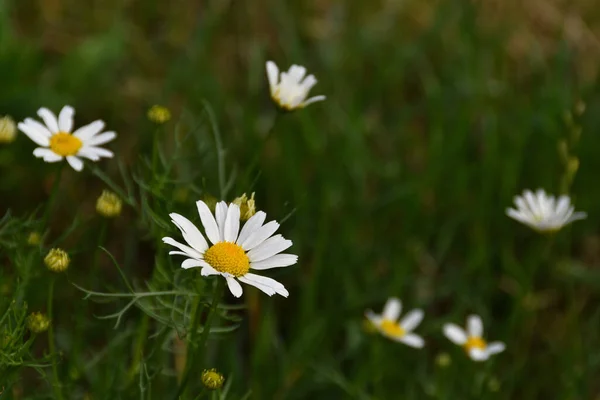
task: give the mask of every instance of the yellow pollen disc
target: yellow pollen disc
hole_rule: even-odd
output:
[[[469,337],[468,337],[467,341],[464,345],[465,348],[467,352],[469,352],[473,349],[478,349],[483,350],[485,349],[487,345],[485,341],[481,337],[471,336]]]
[[[404,336],[406,332],[405,331],[400,325],[395,322],[390,320],[384,319],[381,323],[380,328],[384,333],[390,336],[396,337],[400,337]]]
[[[83,145],[82,141],[78,138],[68,133],[64,132],[60,132],[53,135],[50,139],[50,149],[55,153],[62,156],[71,156],[76,155],[79,150]]]
[[[245,252],[241,247],[234,243],[228,242],[220,242],[210,247],[204,254],[204,260],[215,269],[220,272],[230,274],[237,277],[245,275],[249,270],[249,260]]]

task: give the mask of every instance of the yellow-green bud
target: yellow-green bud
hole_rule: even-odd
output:
[[[224,379],[223,375],[218,372],[214,368],[209,370],[204,370],[201,377],[202,382],[205,387],[211,390],[215,390],[221,388],[223,384],[225,379]]]
[[[37,232],[32,232],[28,235],[27,242],[28,244],[32,246],[36,246],[40,244],[41,240],[41,237],[39,233]]]
[[[169,109],[163,106],[159,105],[153,105],[148,111],[147,116],[149,120],[157,124],[163,124],[167,122],[171,119],[171,113]]]
[[[202,199],[203,200],[210,210],[214,213],[216,208],[216,205],[218,201],[215,197],[209,194],[205,195]]]
[[[444,368],[449,367],[452,361],[450,355],[447,353],[443,352],[443,353],[438,354],[435,359],[435,362],[438,367]]]
[[[501,386],[501,384],[499,380],[495,377],[491,377],[488,382],[488,389],[492,392],[497,392],[500,390]]]
[[[27,319],[27,326],[30,331],[34,333],[40,333],[45,331],[49,328],[50,322],[49,318],[42,314],[38,312],[33,312]]]
[[[68,268],[70,261],[69,255],[63,250],[58,248],[53,248],[55,249],[51,249],[44,259],[44,262],[49,269],[54,272],[60,272],[64,271]]]
[[[15,123],[13,119],[9,116],[4,116],[6,117],[0,118],[0,143],[10,143],[14,141],[16,137],[17,132],[17,128]]]
[[[105,190],[97,200],[96,205],[96,209],[99,214],[105,217],[115,217],[120,215],[122,208],[122,201],[116,194],[109,191]]]
[[[567,169],[569,176],[574,176],[578,170],[579,166],[579,159],[576,157],[571,157],[568,162]]]
[[[232,202],[240,207],[240,220],[245,221],[252,217],[256,212],[255,200],[254,199],[255,194],[254,191],[251,196],[249,200],[245,192],[241,197],[238,197]]]

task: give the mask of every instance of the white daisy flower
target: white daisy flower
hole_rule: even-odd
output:
[[[57,162],[66,157],[67,161],[75,171],[81,171],[83,167],[82,156],[96,162],[102,157],[113,158],[112,152],[98,146],[113,140],[116,136],[115,131],[100,133],[104,127],[104,122],[99,119],[72,132],[74,123],[73,118],[75,110],[69,105],[63,107],[58,117],[46,108],[40,108],[37,113],[44,123],[28,118],[18,124],[18,128],[37,144],[43,147],[35,148],[33,155],[47,162]]]
[[[569,196],[563,195],[559,196],[557,201],[553,195],[547,195],[543,189],[538,189],[535,194],[529,190],[525,190],[522,196],[516,196],[513,201],[518,209],[508,208],[505,213],[510,217],[540,232],[554,232],[559,230],[564,226],[574,221],[587,218],[586,212],[574,212],[574,208],[571,204]]]
[[[239,281],[256,287],[270,296],[276,293],[288,298],[289,293],[282,284],[273,279],[248,272],[251,270],[263,270],[296,264],[298,256],[290,254],[279,254],[292,245],[292,241],[284,239],[280,234],[272,236],[280,226],[275,220],[264,224],[267,215],[260,210],[255,214],[240,228],[240,207],[232,202],[228,207],[224,201],[216,204],[215,216],[213,216],[207,204],[200,200],[196,204],[207,237],[212,245],[207,242],[202,234],[193,223],[181,215],[174,213],[169,214],[173,222],[181,231],[187,245],[180,243],[169,237],[162,238],[163,242],[176,247],[182,251],[172,251],[168,254],[184,255],[188,258],[180,265],[185,269],[201,266],[201,276],[220,275],[224,277],[232,294],[236,297],[240,297],[243,291]]]
[[[476,315],[470,315],[467,319],[467,331],[454,324],[450,323],[443,325],[443,331],[446,337],[455,344],[463,346],[470,358],[476,361],[485,361],[492,355],[505,351],[505,344],[501,342],[493,342],[488,344],[482,337],[483,333],[483,324],[481,318]]]
[[[312,75],[305,76],[306,72],[306,68],[302,66],[292,65],[288,71],[279,73],[279,69],[275,63],[271,61],[267,61],[266,68],[272,98],[278,106],[287,111],[291,111],[296,109],[305,107],[310,104],[319,101],[325,100],[325,96],[321,95],[306,99],[310,90],[317,82],[316,78]]]
[[[421,348],[425,345],[422,337],[411,332],[420,324],[424,316],[424,312],[420,309],[416,309],[409,312],[398,322],[402,307],[401,301],[396,298],[391,298],[387,300],[381,315],[376,314],[369,309],[365,314],[368,319],[380,333],[392,340],[400,342],[412,347]]]

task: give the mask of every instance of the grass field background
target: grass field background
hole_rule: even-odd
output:
[[[600,184],[600,116],[597,71],[600,64],[600,9],[590,1],[388,1],[278,0],[238,1],[0,0],[0,112],[21,121],[43,106],[58,112],[65,103],[76,107],[76,124],[101,118],[120,136],[108,146],[116,158],[89,165],[79,174],[66,166],[49,224],[42,221],[58,166],[32,157],[34,144],[22,133],[12,144],[0,145],[0,213],[11,210],[0,226],[0,311],[13,309],[46,312],[49,282],[55,280],[53,325],[56,338],[57,371],[64,399],[169,399],[175,394],[188,304],[171,298],[144,300],[127,310],[119,322],[96,318],[122,310],[130,299],[93,296],[87,300],[77,286],[102,293],[126,293],[128,283],[140,292],[190,287],[206,293],[208,281],[193,270],[183,271],[160,237],[179,236],[167,213],[178,212],[196,220],[194,201],[215,198],[229,201],[245,192],[256,192],[257,207],[282,223],[281,233],[295,242],[290,252],[301,256],[297,266],[268,272],[290,290],[290,298],[268,297],[249,287],[240,301],[227,294],[228,315],[216,324],[226,329],[211,336],[203,365],[222,371],[227,381],[224,399],[284,399],[600,399]],[[21,360],[5,346],[0,360],[2,399],[56,399],[46,333],[39,335]],[[504,215],[516,194],[539,187],[554,193],[567,192],[588,218],[549,236],[540,235]],[[279,117],[270,99],[264,64],[273,59],[281,68],[302,64],[320,81],[310,94],[325,94],[328,100]],[[407,309],[421,307],[427,315],[417,332],[425,337],[427,347],[418,351],[371,333],[363,321],[366,308],[379,311],[389,296],[401,297]],[[441,335],[445,322],[462,324],[469,313],[482,315],[488,339],[505,341],[508,350],[480,365]],[[107,221],[95,214],[95,201],[109,181],[132,197],[119,218]],[[52,275],[41,262],[48,249],[58,246],[68,250],[73,260],[66,274]],[[145,115],[154,103],[169,106],[174,119],[158,128]],[[579,166],[571,184],[565,180],[567,172],[561,140]],[[223,140],[226,189],[220,183],[216,137]],[[197,369],[186,398],[218,396],[203,392]],[[46,234],[40,246],[27,245],[27,236],[34,231]],[[160,145],[158,166],[151,164],[154,137]]]

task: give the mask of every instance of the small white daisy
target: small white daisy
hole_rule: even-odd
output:
[[[422,322],[424,315],[423,310],[416,309],[409,312],[398,322],[402,307],[401,301],[396,298],[391,298],[387,300],[381,315],[376,314],[369,309],[365,314],[368,319],[380,333],[392,340],[400,342],[412,347],[421,348],[425,345],[422,337],[411,332]]]
[[[42,158],[46,162],[57,162],[66,159],[73,169],[80,172],[83,168],[83,162],[80,157],[88,158],[93,161],[97,161],[102,157],[113,158],[112,152],[98,146],[113,140],[116,136],[115,131],[100,133],[103,129],[105,124],[100,119],[78,129],[71,133],[74,124],[73,119],[75,110],[69,105],[63,107],[58,117],[46,108],[40,108],[37,113],[44,123],[28,118],[18,124],[18,128],[37,144],[41,146],[35,149],[33,153],[35,157]]]
[[[302,66],[292,65],[288,71],[279,73],[279,69],[275,63],[271,61],[267,61],[266,68],[272,98],[278,106],[287,111],[291,111],[296,109],[305,107],[310,104],[319,101],[325,100],[325,96],[321,95],[306,99],[310,90],[317,82],[316,78],[312,75],[305,76],[306,72],[306,68]]]
[[[454,324],[450,323],[443,325],[443,331],[446,337],[455,344],[463,346],[465,350],[471,359],[477,361],[485,361],[492,355],[505,351],[505,344],[501,342],[493,342],[488,344],[482,337],[483,333],[483,324],[481,318],[476,315],[470,315],[467,319],[467,331]]]
[[[522,196],[516,196],[513,201],[518,209],[508,208],[505,213],[510,217],[540,232],[552,232],[560,230],[562,227],[574,221],[587,218],[586,212],[574,212],[574,208],[571,204],[569,196],[563,195],[559,196],[557,201],[553,195],[547,195],[543,189],[538,189],[535,194],[529,190],[525,190]]]
[[[188,246],[180,243],[169,237],[162,238],[163,242],[176,247],[182,251],[172,251],[168,254],[184,255],[188,258],[180,265],[185,269],[201,266],[201,276],[220,275],[224,277],[232,294],[236,297],[240,297],[243,291],[239,281],[256,287],[270,296],[277,293],[287,298],[289,294],[282,284],[273,279],[256,274],[250,273],[250,269],[259,270],[290,266],[297,262],[298,256],[290,254],[278,254],[292,246],[292,241],[284,239],[280,234],[272,236],[280,226],[275,220],[264,224],[267,215],[260,210],[255,214],[240,228],[240,207],[232,202],[229,206],[224,202],[217,203],[214,217],[207,204],[200,200],[196,204],[206,235],[212,244],[211,247],[196,226],[186,218],[176,213],[169,214],[173,222],[180,230]]]

